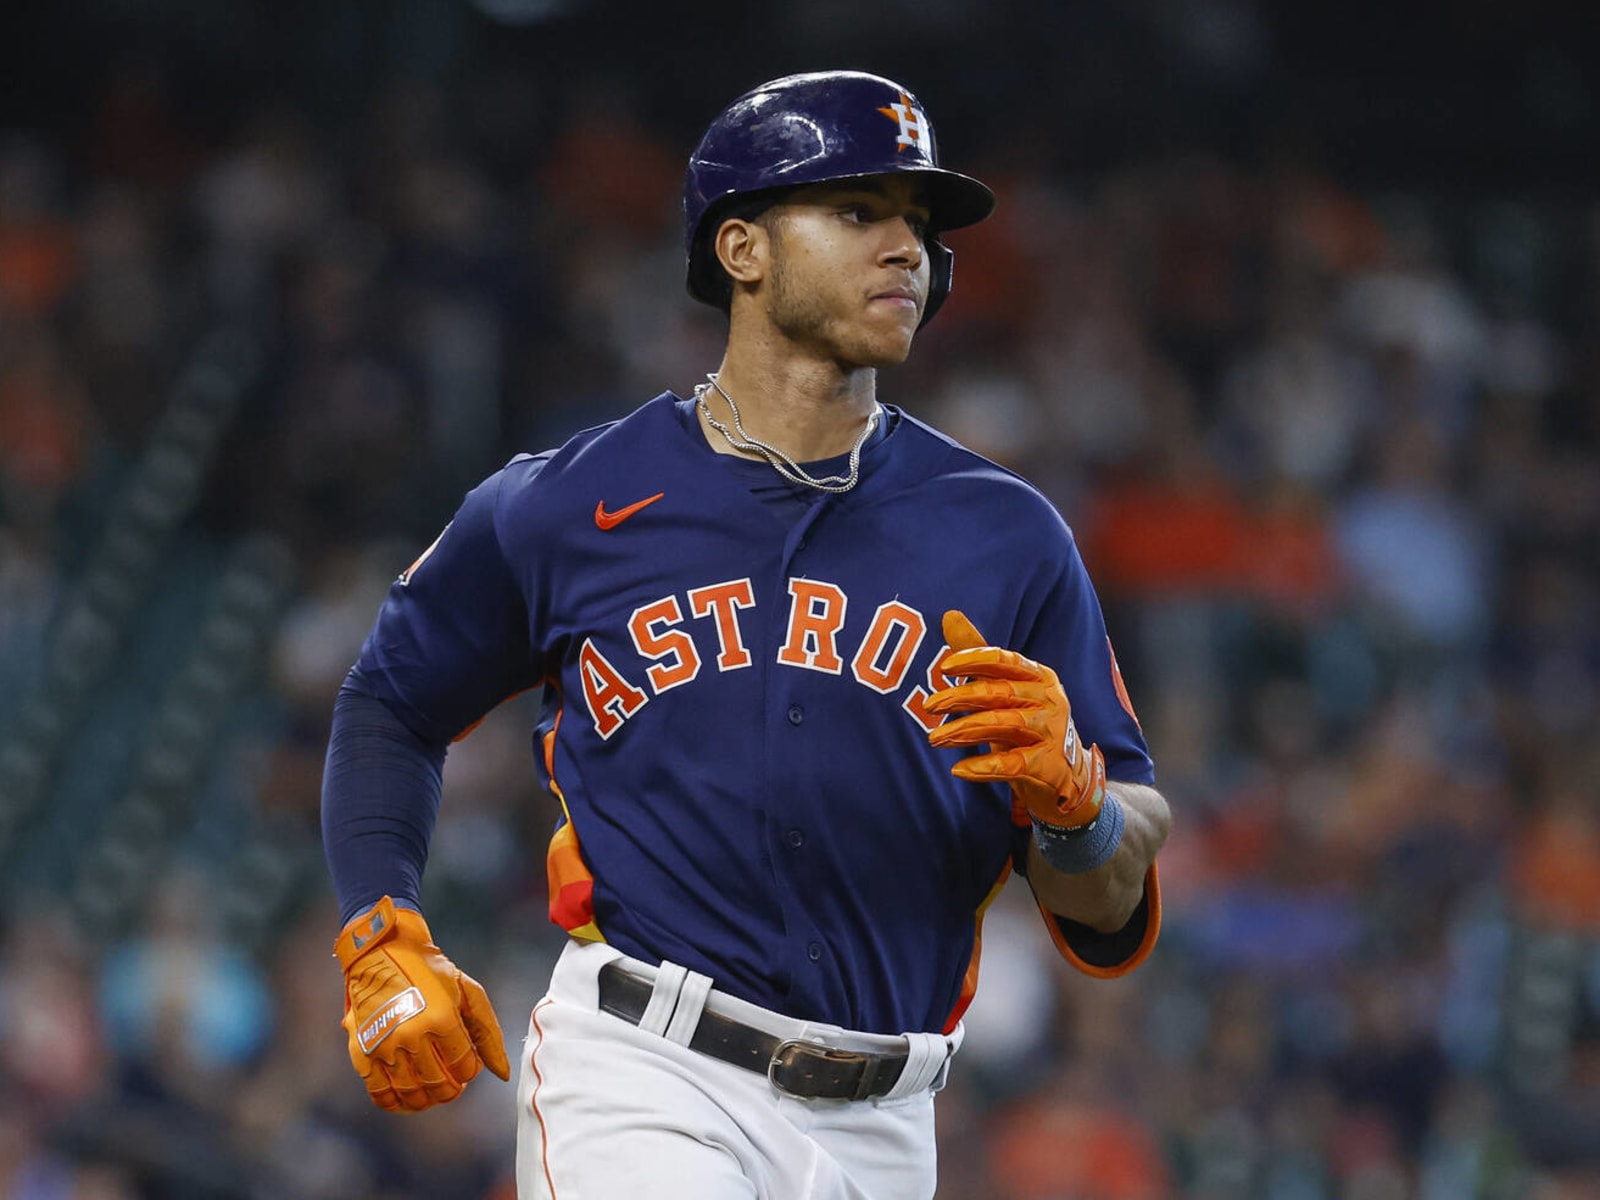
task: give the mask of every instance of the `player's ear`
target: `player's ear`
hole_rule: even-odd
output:
[[[715,233],[712,247],[720,264],[735,285],[759,283],[768,273],[772,249],[771,233],[766,222],[733,217],[724,220]]]

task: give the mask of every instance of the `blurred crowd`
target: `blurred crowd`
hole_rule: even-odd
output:
[[[1291,140],[1258,157],[1172,150],[1089,174],[1015,138],[959,156],[1002,200],[994,220],[955,235],[955,295],[879,394],[1041,483],[1078,533],[1176,820],[1162,863],[1167,929],[1152,961],[1122,982],[1080,980],[1056,959],[1019,883],[990,911],[979,997],[941,1111],[942,1197],[1030,1200],[1578,1200],[1600,1194],[1600,197],[1389,191],[1347,179]],[[191,653],[179,590],[214,584],[231,545],[265,536],[292,558],[295,582],[254,676],[222,698],[186,823],[116,920],[80,921],[68,884],[134,762],[154,696],[90,711],[41,806],[0,847],[0,1195],[18,1200],[503,1200],[511,1196],[511,1089],[485,1076],[456,1104],[404,1119],[373,1111],[345,1056],[331,897],[315,869],[278,891],[248,937],[216,896],[255,839],[315,861],[319,778],[331,700],[391,579],[434,537],[465,489],[517,451],[541,449],[671,387],[683,395],[718,361],[721,319],[684,298],[676,199],[688,146],[602,85],[553,111],[495,74],[464,95],[396,85],[331,129],[291,102],[263,103],[223,137],[194,137],[158,65],[133,59],[110,78],[74,139],[10,133],[0,144],[0,723],[42,689],[60,621],[197,348],[219,332],[251,350],[225,432],[205,453],[203,483],[126,622],[103,692]],[[438,940],[488,987],[514,1043],[561,942],[545,916],[543,854],[556,809],[533,783],[527,702],[517,701],[452,750],[425,898]]]

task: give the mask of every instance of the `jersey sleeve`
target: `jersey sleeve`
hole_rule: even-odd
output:
[[[1023,652],[1055,668],[1068,698],[1081,740],[1097,745],[1105,758],[1107,780],[1150,785],[1155,781],[1154,764],[1115,658],[1098,598],[1071,533],[1059,573],[1048,589]],[[1144,897],[1124,928],[1109,935],[1050,911],[1041,903],[1038,907],[1058,951],[1074,968],[1100,979],[1129,974],[1149,956],[1159,935],[1161,920],[1159,877],[1154,862],[1146,873]],[[1031,824],[1019,826],[1014,864],[1025,877]]]
[[[426,741],[449,741],[462,735],[501,701],[538,683],[545,673],[532,648],[527,604],[517,578],[504,555],[499,534],[499,501],[507,471],[500,471],[471,492],[440,536],[392,585],[357,662],[371,694],[382,700],[406,726]],[[525,475],[536,474],[543,460],[525,458],[511,464]]]
[[[402,723],[385,703],[365,693],[360,669],[353,669],[339,693],[334,709],[324,771],[320,814],[324,853],[340,909],[341,927],[387,894],[402,906],[420,910],[421,879],[439,806],[447,743],[424,741]]]

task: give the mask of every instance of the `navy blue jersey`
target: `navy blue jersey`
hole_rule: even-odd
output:
[[[752,495],[752,473],[768,480],[771,468],[714,452],[701,435],[690,403],[668,394],[543,456],[520,456],[471,492],[439,540],[392,588],[358,664],[371,689],[418,735],[438,742],[457,736],[512,693],[543,686],[548,699],[536,758],[566,812],[549,853],[552,917],[578,936],[604,939],[635,958],[682,963],[743,999],[804,1018],[877,1032],[944,1030],[963,1006],[981,910],[1027,841],[1005,787],[957,781],[948,772],[961,751],[930,748],[924,710],[946,609],[963,609],[988,640],[1053,666],[1065,686],[1081,736],[1102,748],[1110,779],[1151,783],[1153,764],[1116,672],[1099,604],[1066,523],[1037,489],[905,414],[889,409],[891,430],[863,453],[859,485],[840,495],[817,493],[786,511]]]

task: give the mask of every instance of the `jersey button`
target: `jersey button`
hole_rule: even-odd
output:
[[[820,960],[822,956],[822,947],[818,942],[813,942],[808,945],[807,950],[808,957],[812,962],[816,962]]]
[[[785,835],[785,839],[788,845],[794,849],[798,849],[803,846],[805,839],[803,832],[798,829],[791,829]]]
[[[797,726],[803,723],[804,717],[804,711],[802,707],[798,705],[793,705],[788,708],[787,717],[791,724]]]

